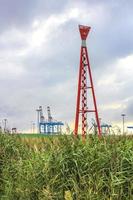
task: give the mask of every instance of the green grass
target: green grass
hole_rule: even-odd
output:
[[[103,137],[99,140],[96,136],[89,136],[84,144],[80,139],[76,139],[71,136],[48,137],[30,138],[17,135],[6,135],[0,134],[0,200],[64,200],[129,200],[133,200],[133,137],[119,136],[113,136]]]
[[[58,135],[52,135],[48,134],[50,135],[46,134],[42,134],[34,133],[36,134],[29,133],[25,133],[23,134],[19,134],[19,137],[24,138],[24,137],[29,138],[39,138],[50,137],[54,137]]]

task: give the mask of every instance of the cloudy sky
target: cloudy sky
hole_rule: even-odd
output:
[[[133,0],[56,0],[0,0],[0,119],[1,123],[4,118],[8,118],[8,123],[10,127],[14,126],[21,130],[26,130],[30,129],[31,121],[36,121],[36,108],[41,104],[44,108],[46,118],[46,106],[51,106],[53,117],[64,122],[72,123],[74,121],[78,72],[80,48],[81,42],[78,30],[78,24],[83,24],[91,26],[91,31],[88,38],[87,43],[96,92],[99,114],[103,121],[111,124],[114,123],[116,124],[121,122],[121,113],[126,113],[126,118],[127,124],[132,124],[133,120],[133,93],[132,89],[133,81]]]

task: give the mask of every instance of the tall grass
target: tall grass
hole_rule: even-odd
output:
[[[84,145],[80,139],[73,139],[72,136],[64,136],[34,139],[19,138],[19,136],[9,136],[0,134],[0,199],[3,200],[61,200],[126,200],[133,200],[133,137],[128,137],[116,136],[104,137],[100,140],[95,136],[88,137]]]

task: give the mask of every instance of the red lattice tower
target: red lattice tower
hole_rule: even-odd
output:
[[[84,139],[87,133],[87,113],[92,112],[96,113],[95,114],[96,121],[98,130],[98,134],[99,136],[101,135],[101,131],[100,124],[99,120],[97,107],[95,94],[94,89],[93,81],[91,71],[88,55],[86,44],[86,39],[90,30],[90,27],[81,25],[79,25],[79,29],[82,41],[80,57],[80,63],[79,74],[78,87],[77,102],[76,111],[75,124],[75,128],[74,133],[76,137],[78,134],[79,119],[79,115],[81,114],[82,120],[82,136]],[[88,109],[87,100],[87,90],[91,90],[92,91],[92,95],[93,101],[94,109]],[[89,75],[89,80],[90,84],[88,87],[87,82],[87,75]]]

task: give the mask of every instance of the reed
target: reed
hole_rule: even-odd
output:
[[[76,139],[71,136],[66,136],[38,138],[23,138],[13,135],[6,135],[0,134],[0,199],[13,200],[64,200],[129,200],[133,200],[133,137],[123,136],[109,136],[103,137],[99,140],[96,136],[89,136],[84,144],[81,139]]]

